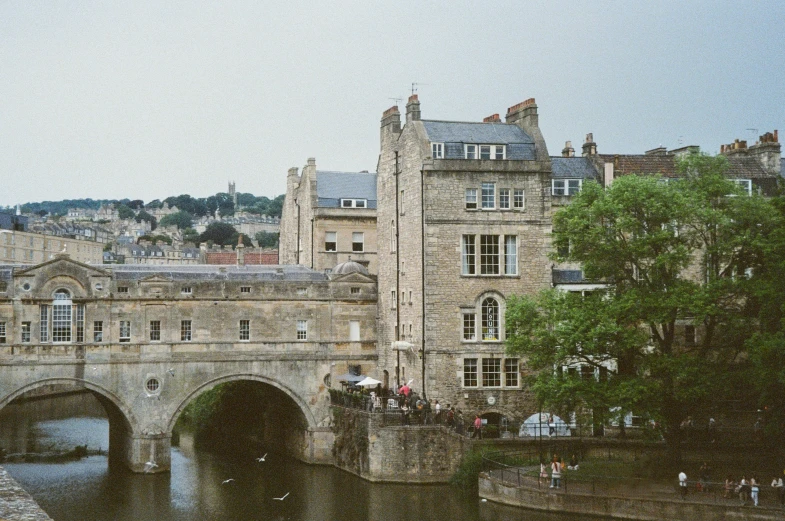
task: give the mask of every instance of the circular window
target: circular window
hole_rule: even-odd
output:
[[[24,289],[22,290],[29,291],[31,287],[32,286],[28,283],[24,283],[22,287]]]
[[[160,382],[157,378],[153,377],[148,379],[145,384],[145,388],[147,392],[153,394],[157,394],[160,390]]]
[[[101,290],[103,289],[103,286],[101,282],[95,284],[95,289],[100,291]]]

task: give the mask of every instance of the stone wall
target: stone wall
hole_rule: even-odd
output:
[[[0,468],[0,519],[10,521],[52,521],[50,517],[46,514],[27,492],[22,489],[8,474],[1,466]]]

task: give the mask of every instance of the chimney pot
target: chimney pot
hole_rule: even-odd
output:
[[[314,157],[312,157],[307,159],[307,165],[310,166],[314,166],[316,165],[316,161]]]
[[[418,101],[418,94],[413,94],[409,97],[408,102],[410,103],[416,101]]]
[[[501,122],[500,115],[497,113],[483,119],[484,124],[485,123],[494,122]]]
[[[408,102],[406,106],[407,111],[406,116],[406,120],[407,122],[420,120],[421,114],[420,107],[420,103],[417,94],[412,94],[409,98]]]

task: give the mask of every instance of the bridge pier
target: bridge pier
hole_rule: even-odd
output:
[[[171,468],[170,450],[171,446],[171,434],[137,434],[127,433],[123,442],[123,459],[122,463],[135,473],[154,473],[169,472]],[[154,462],[157,467],[145,468],[148,462]]]

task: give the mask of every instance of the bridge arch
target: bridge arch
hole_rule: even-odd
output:
[[[237,381],[253,381],[269,385],[277,389],[287,395],[298,407],[306,421],[309,429],[316,427],[317,423],[313,412],[301,396],[279,381],[262,375],[251,373],[236,373],[238,374],[227,375],[216,378],[203,383],[191,390],[179,404],[172,415],[166,430],[167,434],[171,434],[180,416],[188,404],[199,395],[219,385]]]

